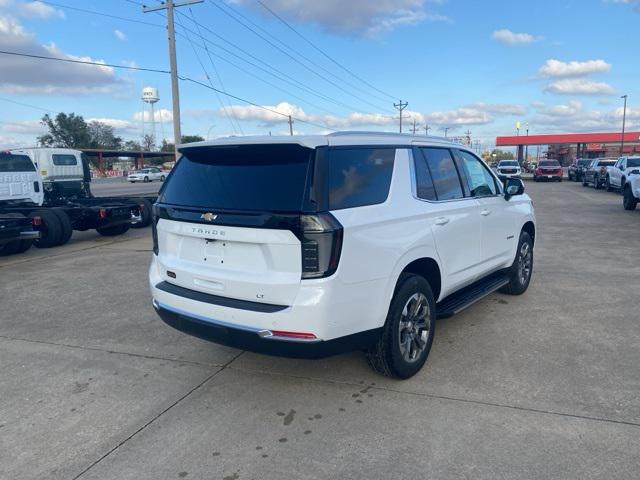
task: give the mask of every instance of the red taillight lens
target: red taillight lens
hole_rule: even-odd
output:
[[[32,217],[32,225],[35,226],[41,226],[42,224],[42,220],[40,216],[36,216]]]
[[[337,270],[341,253],[343,237],[343,227],[329,212],[315,215],[301,215],[301,222],[302,235],[301,242],[302,264],[302,279],[322,278],[330,276]]]
[[[99,218],[104,219],[108,218],[107,217],[107,210],[104,208],[100,208],[99,211]]]
[[[279,331],[271,330],[273,337],[282,337],[296,339],[309,340],[318,339],[313,333],[297,332]]]

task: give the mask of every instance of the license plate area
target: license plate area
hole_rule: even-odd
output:
[[[226,241],[213,239],[202,239],[203,246],[202,250],[203,254],[202,260],[208,264],[224,264],[225,257]]]

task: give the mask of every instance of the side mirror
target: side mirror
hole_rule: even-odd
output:
[[[628,173],[636,175],[640,175],[640,170],[636,169],[635,169]]]
[[[521,195],[524,193],[525,189],[523,181],[520,179],[514,178],[510,178],[506,180],[504,192],[505,190],[504,196],[507,201],[514,196]]]

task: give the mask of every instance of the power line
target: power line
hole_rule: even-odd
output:
[[[171,74],[166,70],[128,66],[124,65],[112,64],[89,61],[74,60],[63,58],[30,54],[0,50],[0,54],[16,56],[43,60],[52,61],[57,61],[69,63],[77,63],[102,67],[107,66],[114,68],[152,72],[154,73]],[[248,104],[281,116],[287,119],[290,115],[277,111],[230,93],[204,83],[189,77],[178,75],[179,80],[196,84],[208,89],[222,94]],[[327,125],[321,125],[310,121],[297,118],[292,116],[292,118],[298,122],[318,127],[323,129],[327,129]]]
[[[378,106],[359,96],[351,93],[346,90],[340,85],[327,77],[322,75],[302,62],[261,34],[243,22],[227,12],[216,4],[213,0],[208,0],[213,6],[229,16],[266,42],[270,45],[314,75],[337,88],[337,89],[350,96],[377,109],[385,110],[386,108]]]
[[[349,69],[338,62],[317,46],[303,35],[273,10],[260,0],[256,0],[262,7],[270,13],[298,36],[333,63],[352,76],[378,92],[392,99],[398,98],[398,97],[385,92],[379,89],[353,72]]]
[[[185,35],[193,51],[195,56],[203,71],[203,72],[209,83],[213,86],[211,79],[205,67],[198,54],[194,44],[188,34]],[[235,133],[238,133],[239,131],[236,125],[233,121],[226,108],[218,92],[214,92],[223,111],[231,126]],[[177,21],[178,25],[183,27],[179,19]]]
[[[44,108],[29,104],[16,101],[12,100],[2,97],[0,97],[0,101],[4,101],[10,103],[18,105],[35,109],[43,111],[50,113],[57,113],[56,111]]]
[[[341,82],[355,90],[356,92],[360,92],[361,88],[345,80],[344,78],[340,77],[304,54],[296,50],[286,43],[279,39],[236,9],[229,4],[224,2],[219,2],[217,7],[221,9],[223,8],[231,11],[274,40],[294,54],[297,55],[313,66],[320,69],[340,82]],[[229,12],[223,10],[224,13],[237,21]],[[386,102],[387,100],[377,95],[374,96],[378,99]]]
[[[107,17],[124,21],[162,28],[167,28],[160,24],[153,23],[144,21],[110,14],[82,8],[61,4],[56,2],[52,2],[47,0],[40,0],[39,4],[40,3],[46,4],[52,6],[64,9],[97,15],[104,17]],[[131,3],[136,3],[132,1]]]

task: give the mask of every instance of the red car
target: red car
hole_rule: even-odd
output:
[[[542,160],[536,168],[534,172],[534,181],[538,182],[542,180],[557,181],[562,182],[563,176],[563,170],[561,164],[556,160]]]

